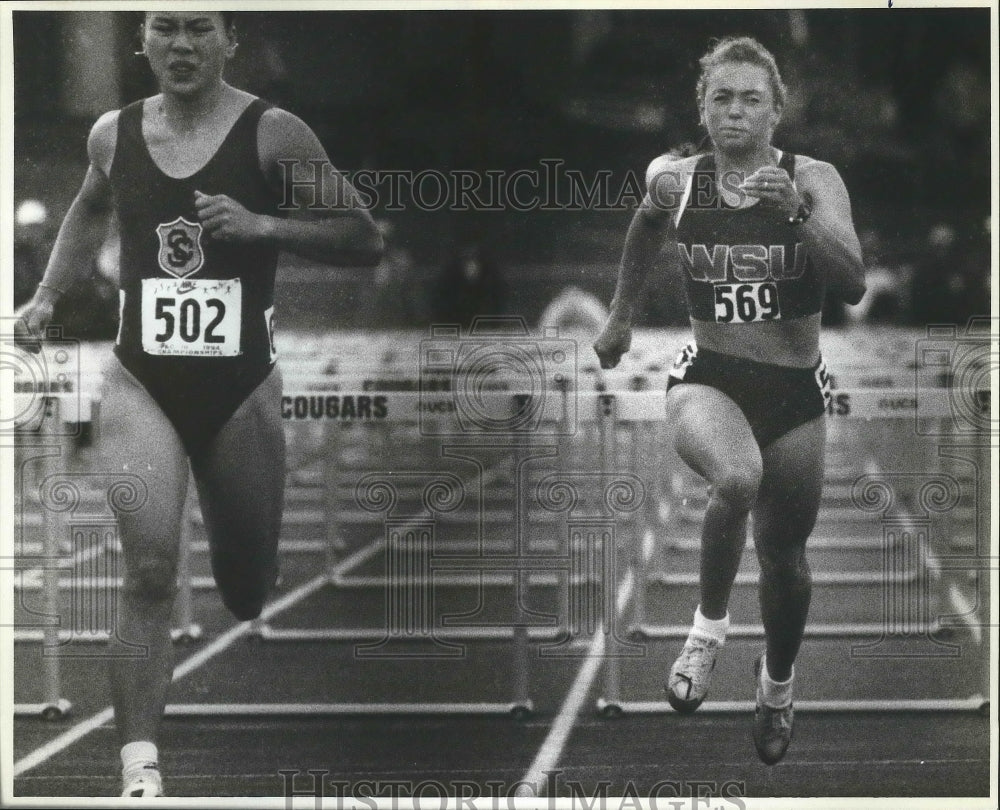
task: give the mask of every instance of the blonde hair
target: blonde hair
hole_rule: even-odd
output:
[[[703,108],[708,77],[711,70],[723,63],[748,63],[762,67],[768,72],[774,104],[783,109],[787,95],[787,90],[783,82],[774,57],[765,47],[752,37],[741,37],[725,37],[714,43],[709,50],[699,61],[701,71],[696,88],[697,104],[700,112]]]

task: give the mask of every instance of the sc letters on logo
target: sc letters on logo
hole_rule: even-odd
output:
[[[158,263],[163,271],[180,279],[198,271],[204,263],[204,256],[201,243],[202,227],[200,223],[191,223],[181,216],[171,222],[158,225],[156,230],[159,240]]]

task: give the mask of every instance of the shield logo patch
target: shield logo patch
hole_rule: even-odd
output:
[[[201,242],[202,227],[200,223],[192,223],[181,217],[179,217],[171,222],[158,225],[157,230],[159,241],[158,263],[162,270],[176,277],[181,278],[197,272],[202,266],[204,259]]]

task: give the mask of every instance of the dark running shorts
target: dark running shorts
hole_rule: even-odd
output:
[[[686,383],[697,383],[710,386],[729,396],[745,415],[759,446],[763,448],[795,428],[825,413],[831,397],[829,376],[822,356],[812,369],[787,367],[764,363],[698,348],[692,341],[680,352],[669,375],[667,389]]]
[[[238,362],[244,359],[238,356],[233,363],[225,362],[228,358],[171,358],[154,357],[140,353],[132,356],[116,347],[115,354],[123,367],[151,396],[173,425],[189,457],[196,461],[203,457],[220,431],[245,401],[269,375],[274,367],[273,363]]]

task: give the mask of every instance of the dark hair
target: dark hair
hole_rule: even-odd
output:
[[[218,11],[223,21],[224,27],[227,31],[235,24],[237,12],[231,11]],[[156,12],[154,11],[147,11],[145,12],[140,12],[142,16],[142,21],[144,23],[149,14]]]
[[[714,43],[706,54],[700,59],[701,73],[698,80],[696,90],[697,102],[699,111],[703,108],[708,75],[712,69],[723,63],[748,63],[763,67],[768,72],[774,102],[780,107],[784,107],[787,95],[787,90],[782,80],[774,56],[753,37],[743,36],[741,37],[725,37]]]

